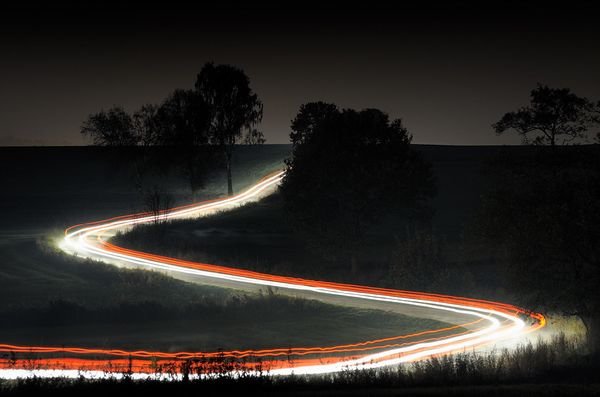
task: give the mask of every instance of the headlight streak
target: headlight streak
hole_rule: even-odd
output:
[[[460,325],[436,330],[428,330],[413,334],[338,346],[234,351],[226,352],[225,357],[274,357],[290,354],[296,356],[387,349],[358,357],[328,357],[335,362],[313,364],[313,360],[305,360],[299,365],[280,363],[269,372],[274,375],[331,373],[351,369],[369,369],[409,362],[437,355],[461,351],[533,331],[545,326],[545,319],[541,314],[529,312],[515,306],[496,302],[434,294],[395,290],[264,274],[248,270],[198,263],[125,249],[109,243],[103,239],[106,235],[128,229],[138,224],[153,222],[158,215],[162,219],[178,219],[203,216],[256,200],[276,187],[283,177],[283,171],[264,178],[253,186],[236,196],[189,205],[156,214],[144,213],[117,217],[101,221],[72,226],[65,231],[65,237],[61,249],[76,255],[118,264],[124,263],[166,271],[256,285],[288,289],[341,297],[406,305],[475,317],[474,321],[462,325],[471,326],[482,321],[489,324],[454,335],[421,339],[414,342],[380,345],[384,341],[418,337],[460,328]],[[167,357],[180,359],[192,357],[208,357],[219,353],[172,353],[74,348],[37,347],[0,344],[0,351],[49,353],[56,352],[68,352],[74,354],[99,354],[135,357]],[[13,378],[27,376],[72,376],[72,369],[23,370],[19,369],[0,369],[0,377]],[[85,371],[83,376],[98,377],[97,371]],[[534,323],[528,326],[519,316],[526,316]]]

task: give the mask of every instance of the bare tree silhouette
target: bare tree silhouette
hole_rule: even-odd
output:
[[[592,103],[587,99],[576,95],[566,88],[562,89],[557,89],[538,84],[536,88],[531,91],[531,100],[530,105],[521,108],[514,112],[507,113],[497,122],[492,125],[497,134],[502,134],[508,130],[514,130],[522,137],[523,143],[532,143],[538,145],[547,145],[554,146],[558,144],[566,144],[575,142],[586,138],[591,119],[590,114],[593,108]],[[557,141],[562,138],[561,142]]]
[[[115,106],[106,111],[103,110],[97,113],[91,114],[84,122],[80,130],[81,134],[85,135],[90,137],[95,145],[102,146],[133,146],[138,144],[138,137],[135,135],[132,117],[120,106]]]

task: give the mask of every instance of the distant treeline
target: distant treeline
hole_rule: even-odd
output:
[[[177,89],[158,105],[148,104],[142,106],[132,114],[127,113],[122,107],[118,106],[89,115],[81,127],[81,133],[90,137],[95,145],[127,148],[140,146],[144,151],[137,150],[123,159],[135,162],[137,170],[137,182],[142,190],[144,175],[150,170],[176,166],[188,179],[192,193],[203,187],[207,172],[224,163],[227,174],[228,194],[233,195],[231,168],[235,143],[260,144],[265,142],[263,134],[254,127],[262,120],[263,110],[262,103],[250,87],[250,80],[242,70],[233,66],[207,63],[199,73],[193,89]],[[166,148],[172,148],[170,155]]]

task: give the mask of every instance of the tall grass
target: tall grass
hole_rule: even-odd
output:
[[[503,395],[502,390],[513,396],[525,393],[560,395],[565,392],[574,395],[599,393],[598,387],[570,386],[597,382],[598,360],[587,355],[583,344],[577,339],[568,338],[561,334],[549,339],[526,343],[515,348],[480,352],[467,352],[436,357],[414,363],[371,370],[357,370],[349,369],[338,373],[306,376],[272,376],[259,364],[254,368],[248,368],[226,359],[218,359],[175,362],[163,365],[156,370],[167,375],[164,379],[179,380],[171,382],[150,377],[144,380],[134,381],[128,374],[119,380],[107,371],[103,380],[25,379],[14,381],[0,381],[0,392],[7,394],[26,392],[66,391],[71,393],[88,391],[92,393],[109,390],[134,392],[140,395],[150,390],[168,393],[184,392],[189,393],[205,392],[259,394],[267,393],[318,394],[327,395],[331,393],[371,394],[373,390],[382,395],[395,394],[403,390],[416,390],[418,395],[429,394],[442,395],[448,392],[459,394],[480,390],[493,391],[495,395]],[[210,374],[199,379],[193,375],[205,375]],[[183,378],[175,373],[183,373]]]

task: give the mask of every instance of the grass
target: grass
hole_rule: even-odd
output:
[[[0,202],[4,211],[0,226],[0,337],[2,343],[72,345],[131,348],[143,347],[164,350],[208,350],[238,348],[284,347],[290,345],[322,345],[396,335],[440,324],[413,319],[385,312],[352,309],[269,294],[258,295],[179,281],[155,272],[122,269],[92,261],[78,259],[58,251],[52,238],[60,238],[65,227],[84,221],[140,210],[139,197],[128,174],[106,149],[86,147],[82,148],[1,148],[0,164],[6,168],[16,165],[12,172],[0,174],[0,183],[8,187],[0,196]],[[279,168],[290,149],[285,144],[259,147],[238,147],[234,159],[234,187],[237,192],[253,183],[265,174]],[[161,184],[179,201],[189,201],[186,182],[178,175],[156,175],[154,182]],[[199,199],[217,196],[226,191],[225,176],[216,169]]]
[[[232,298],[228,301],[190,303],[180,307],[169,306],[153,301],[130,304],[125,303],[90,309],[70,301],[51,302],[47,306],[0,312],[5,325],[0,332],[0,339],[5,343],[25,344],[66,345],[171,351],[215,351],[219,349],[235,349],[301,346],[321,346],[356,342],[409,333],[430,327],[439,328],[445,325],[435,321],[421,320],[380,311],[343,308],[312,301],[278,296],[261,295]]]
[[[363,266],[366,271],[353,275],[348,272],[348,265],[344,258],[332,260],[311,251],[304,243],[301,236],[295,233],[291,226],[287,221],[280,194],[274,194],[256,203],[247,204],[236,209],[197,219],[172,221],[159,227],[152,225],[139,225],[129,232],[115,236],[112,241],[121,246],[174,257],[229,266],[246,268],[268,273],[298,276],[307,278],[357,282],[361,284],[380,284],[385,277],[390,252],[393,248],[395,231],[386,228],[369,237],[371,241],[362,247],[361,253]]]
[[[430,327],[441,328],[445,324],[434,321],[422,320],[376,310],[364,310],[330,305],[320,302],[282,296],[271,290],[257,295],[179,281],[156,272],[122,269],[92,261],[73,258],[44,243],[33,244],[24,243],[5,267],[0,278],[0,298],[4,302],[0,312],[3,323],[0,333],[0,340],[4,343],[23,344],[72,345],[123,348],[139,348],[165,350],[215,350],[220,349],[282,347],[302,345],[312,346],[353,342],[408,333]],[[17,255],[22,250],[28,252],[28,256]]]
[[[196,261],[250,269],[267,273],[405,289],[422,290],[433,292],[509,301],[514,298],[505,289],[505,276],[501,267],[485,260],[490,251],[467,242],[453,243],[443,240],[442,258],[427,269],[423,263],[414,263],[414,273],[427,277],[423,280],[407,277],[395,277],[397,256],[406,238],[406,222],[391,213],[371,231],[358,253],[360,267],[356,275],[351,272],[348,258],[326,256],[312,251],[287,221],[281,196],[276,193],[257,203],[248,204],[233,210],[198,219],[172,221],[158,227],[154,225],[140,225],[128,232],[114,237],[112,242],[121,246],[152,253]],[[424,252],[430,249],[429,245],[415,248]]]
[[[142,210],[142,199],[134,189],[130,173],[103,148],[84,147],[80,148],[0,148],[0,166],[7,168],[19,164],[13,172],[0,175],[0,184],[10,187],[0,197],[0,204],[5,211],[0,230],[2,237],[22,232],[42,234],[53,228],[59,230],[76,223]],[[365,271],[351,279],[344,259],[326,260],[310,253],[284,222],[285,216],[276,202],[266,202],[212,219],[203,220],[203,224],[173,233],[173,242],[178,244],[175,249],[161,245],[160,252],[237,266],[246,266],[271,273],[292,274],[315,278],[329,278],[341,281],[352,281],[410,289],[413,285],[403,282],[391,285],[390,266],[397,240],[406,238],[407,226],[391,216],[372,233],[360,261]],[[447,283],[451,288],[437,291],[458,294],[470,293],[479,297],[497,298],[495,282],[502,284],[502,274],[485,267],[490,255],[486,249],[475,249],[461,240],[462,232],[478,202],[483,183],[482,168],[484,161],[500,149],[492,147],[447,147],[414,145],[432,163],[438,186],[438,194],[433,203],[435,214],[434,224],[438,233],[447,243],[448,260],[457,273],[467,274],[468,284],[461,279]],[[253,147],[243,146],[236,149],[233,171],[234,191],[240,191],[267,173],[282,166],[283,160],[290,152],[290,145],[265,145]],[[190,199],[187,183],[179,174],[156,175],[149,183],[158,183],[173,199],[173,205],[187,203]],[[214,198],[227,191],[223,170],[216,170],[196,199]],[[0,260],[0,274],[3,266],[10,266],[10,261]],[[4,256],[5,246],[0,245],[0,259]],[[230,243],[235,243],[239,249],[231,250]],[[269,253],[262,252],[267,243]],[[457,290],[455,286],[464,286],[464,290]]]
[[[47,239],[36,240],[24,239],[2,248],[2,266],[0,272],[0,298],[2,302],[2,310],[8,310],[13,308],[43,306],[51,301],[70,300],[89,307],[126,302],[132,303],[156,300],[171,304],[209,299],[219,300],[229,296],[234,292],[210,287],[202,287],[180,282],[156,272],[147,272],[121,269],[98,262],[78,259],[60,251],[54,246],[52,241]]]
[[[348,370],[337,373],[323,375],[272,377],[267,374],[257,377],[239,376],[223,373],[199,380],[190,379],[176,382],[152,380],[133,381],[127,378],[119,381],[109,376],[101,380],[29,379],[14,381],[0,381],[0,393],[7,395],[18,395],[44,393],[59,393],[63,396],[74,395],[102,395],[115,392],[131,395],[161,394],[196,395],[200,393],[204,395],[244,394],[249,395],[319,395],[430,396],[463,395],[517,396],[521,395],[542,396],[560,396],[599,395],[600,389],[596,375],[599,367],[597,358],[587,356],[583,347],[577,340],[572,340],[560,335],[551,340],[523,345],[510,351],[479,353],[467,352],[450,356],[435,357],[415,364],[371,370]],[[203,368],[200,363],[186,363],[189,375]]]

